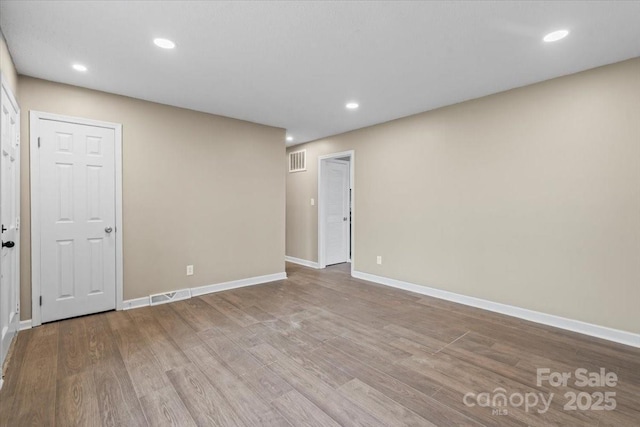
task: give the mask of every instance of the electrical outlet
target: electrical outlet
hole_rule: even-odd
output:
[[[314,206],[315,204],[315,199],[313,198],[311,198],[310,202],[311,206]]]
[[[192,265],[187,265],[186,268],[186,275],[189,276],[193,275],[194,273],[194,266]]]
[[[382,258],[381,256],[377,256],[376,263],[379,265],[383,264],[382,263]]]

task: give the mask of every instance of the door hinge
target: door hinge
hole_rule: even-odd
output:
[[[38,147],[39,149],[41,145],[40,138],[41,137],[38,137]]]
[[[40,296],[39,299],[39,305],[42,306],[42,296]]]

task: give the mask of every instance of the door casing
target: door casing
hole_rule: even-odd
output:
[[[324,161],[327,160],[349,157],[350,161],[350,176],[349,176],[351,192],[351,232],[350,236],[351,246],[351,271],[352,275],[355,268],[356,256],[355,229],[356,231],[356,210],[355,206],[356,192],[354,177],[355,177],[355,151],[351,150],[320,156],[318,158],[318,268],[326,268],[325,253],[324,217],[325,197],[323,186],[323,177]]]
[[[32,326],[41,325],[40,297],[41,293],[40,259],[41,235],[39,216],[40,212],[40,159],[38,147],[38,139],[40,135],[39,124],[41,119],[114,129],[115,137],[115,214],[116,220],[115,224],[116,254],[116,310],[123,310],[123,236],[122,191],[122,125],[114,123],[42,112],[31,110],[30,115],[30,167],[31,189],[31,248]]]

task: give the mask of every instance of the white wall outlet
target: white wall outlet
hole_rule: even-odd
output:
[[[311,198],[310,202],[311,206],[314,206],[315,204],[315,199],[313,198]]]
[[[380,265],[382,264],[382,258],[381,256],[377,256],[376,261],[377,264]]]
[[[186,275],[189,276],[193,275],[194,273],[194,266],[192,265],[187,265],[186,268]]]

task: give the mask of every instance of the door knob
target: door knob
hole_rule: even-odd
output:
[[[11,241],[6,241],[8,242],[2,242],[2,247],[13,248],[15,246],[15,242]]]
[[[347,217],[343,217],[343,221],[347,221]]]
[[[105,230],[106,233],[109,234],[113,231],[112,227],[106,227]]]

